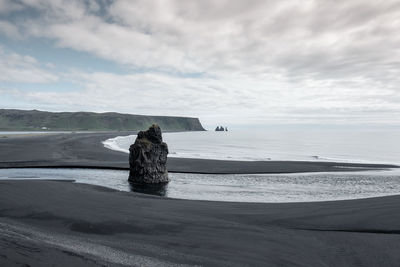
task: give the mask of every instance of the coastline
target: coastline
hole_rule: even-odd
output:
[[[33,265],[44,266],[52,265],[63,266],[226,266],[351,266],[356,265],[379,266],[395,266],[400,260],[398,252],[400,241],[400,195],[362,199],[318,202],[280,203],[250,203],[173,199],[132,192],[122,192],[103,187],[85,184],[55,181],[27,181],[1,180],[0,185],[0,265],[9,266]],[[128,154],[110,150],[102,146],[101,141],[121,133],[108,133],[92,133],[58,134],[43,136],[29,136],[0,140],[0,167],[67,167],[128,169]],[[395,165],[358,164],[323,162],[241,162],[170,158],[167,166],[174,171],[182,172],[225,173],[276,173],[330,171],[344,171],[343,166],[350,170],[391,168]]]
[[[121,152],[111,150],[103,146],[102,141],[120,135],[131,134],[131,132],[108,132],[92,133],[71,133],[44,135],[26,136],[19,138],[8,138],[0,139],[0,168],[42,167],[89,168],[120,169],[128,169],[128,154]],[[347,163],[341,162],[296,161],[240,161],[178,158],[168,157],[168,172],[194,173],[217,174],[249,174],[282,173],[348,171],[373,170],[380,169],[397,168],[400,166],[389,164]]]
[[[10,134],[0,134],[0,138],[21,138],[28,137],[39,136],[47,134],[58,134],[56,133],[50,133],[52,132],[46,133],[35,133],[29,132],[31,133],[26,133]]]

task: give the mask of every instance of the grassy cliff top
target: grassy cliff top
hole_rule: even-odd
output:
[[[56,131],[122,131],[141,130],[146,129],[155,122],[165,131],[200,131],[204,130],[198,118],[166,116],[153,116],[141,115],[125,114],[110,112],[105,113],[83,112],[50,112],[34,110],[0,109],[0,131],[41,131],[45,130]]]

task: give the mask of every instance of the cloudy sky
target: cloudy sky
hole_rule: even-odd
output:
[[[343,1],[245,0],[199,0],[185,1],[115,0],[83,1],[65,0],[0,0],[0,107],[57,111],[114,111],[128,113],[162,115],[177,115],[199,117],[206,125],[285,124],[381,124],[391,125],[400,123],[400,1],[350,0]]]

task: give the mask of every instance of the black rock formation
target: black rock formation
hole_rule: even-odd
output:
[[[226,126],[225,128],[222,126],[217,126],[215,130],[216,131],[227,131],[227,130]]]
[[[168,147],[166,143],[162,141],[162,133],[160,127],[154,123],[147,131],[140,131],[137,136],[135,143],[130,146],[129,162],[130,166],[129,182],[136,184],[150,184],[167,183],[169,180],[166,165],[167,161]]]

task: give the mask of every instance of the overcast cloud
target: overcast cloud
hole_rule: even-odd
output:
[[[0,104],[6,107],[23,107],[56,110],[114,111],[145,114],[198,116],[208,125],[219,123],[229,124],[316,123],[375,123],[400,124],[400,1],[294,1],[236,0],[158,1],[106,0],[98,1],[28,0],[12,1],[0,0],[0,95],[4,98]],[[84,66],[46,56],[46,50],[55,50],[62,54],[76,51],[76,62],[87,54],[91,66]],[[104,70],[94,60],[103,60],[112,67]]]

